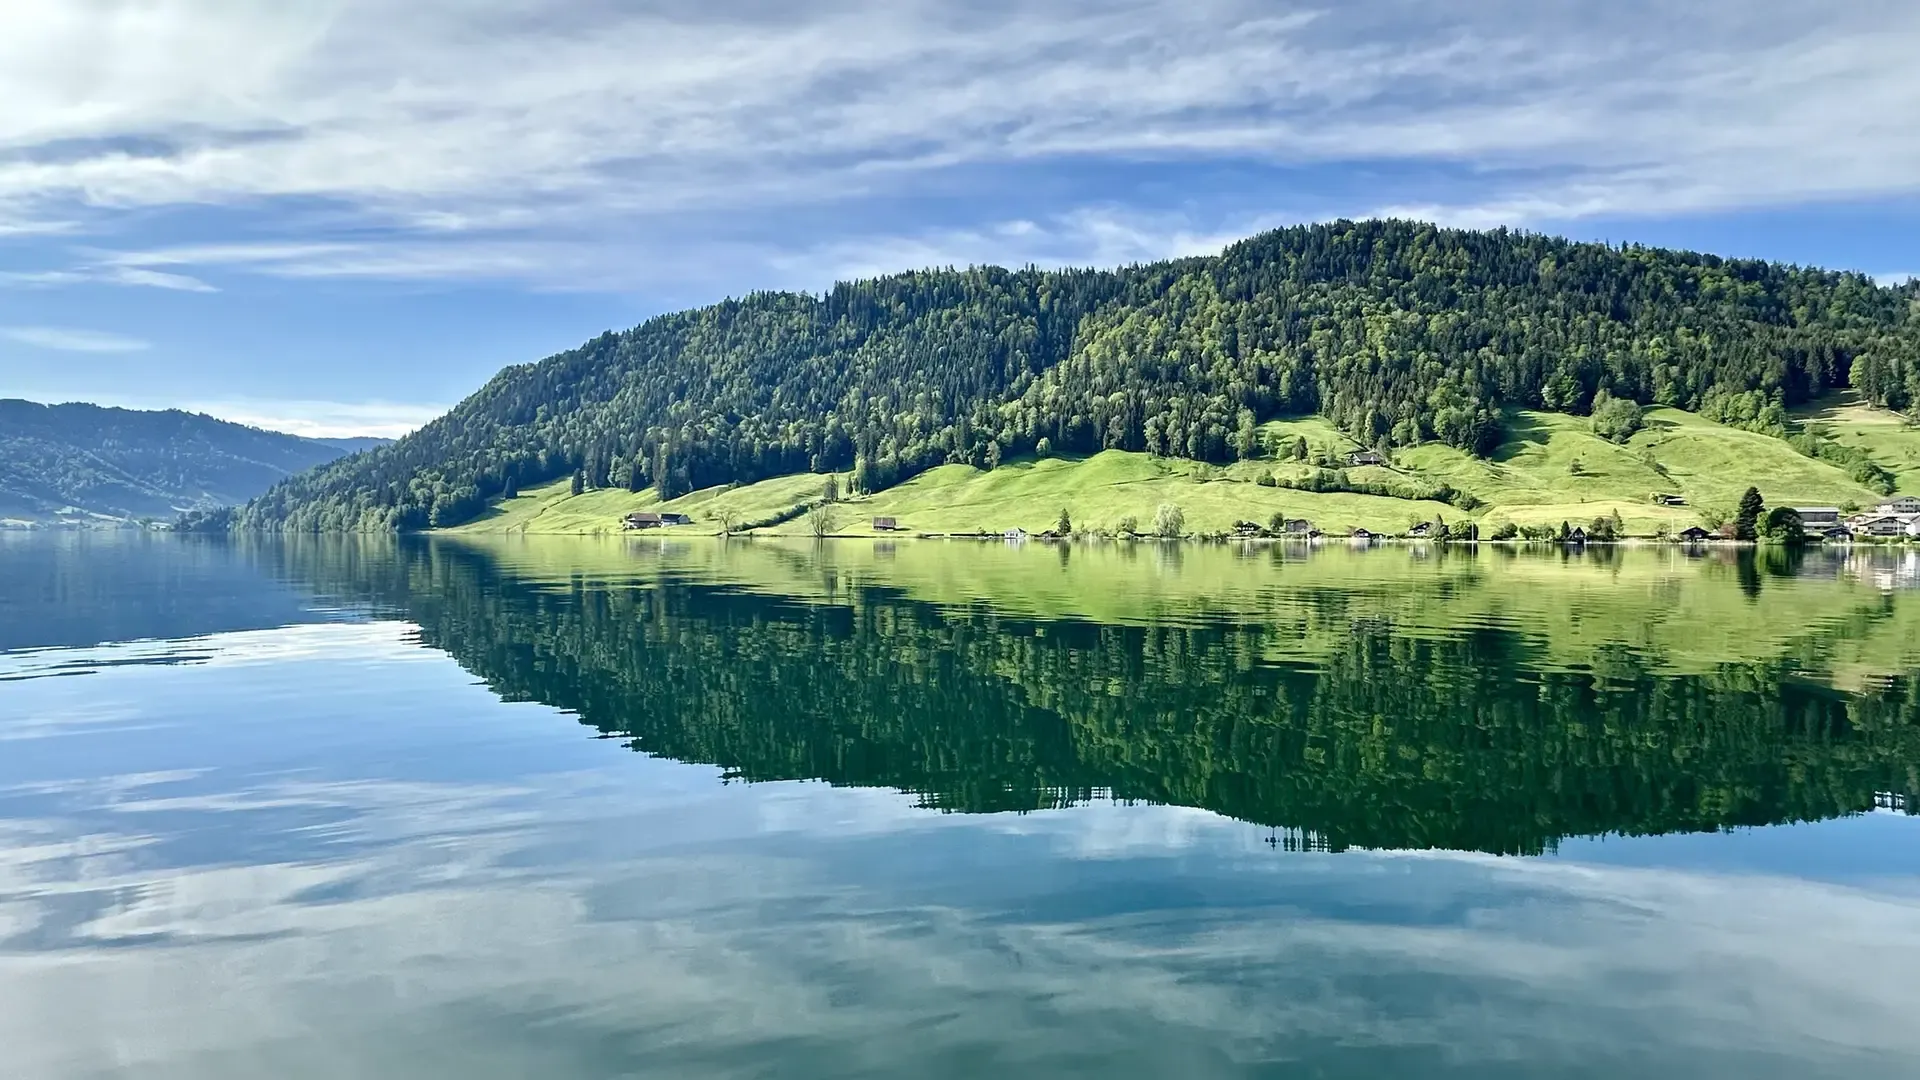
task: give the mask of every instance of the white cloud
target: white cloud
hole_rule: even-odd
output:
[[[961,185],[979,167],[1209,160],[1459,169],[1470,195],[1406,201],[1405,209],[1475,225],[1910,194],[1920,190],[1919,7],[1886,1],[1567,4],[1389,2],[1285,9],[1252,0],[1105,0],[1047,7],[868,0],[780,7],[744,0],[641,6],[508,0],[337,1],[300,5],[182,0],[19,0],[0,11],[0,205],[102,216],[123,208],[259,205],[279,198],[339,207],[363,234],[335,249],[235,263],[279,275],[535,279],[595,284],[618,250],[654,256],[673,216],[823,204]],[[1004,262],[991,229],[962,224],[931,242]],[[1087,232],[1066,261],[1093,261],[1124,239]],[[912,260],[921,241],[906,239],[896,255]]]
[[[384,402],[346,402],[315,400],[227,399],[191,403],[179,407],[238,423],[313,438],[329,438],[362,436],[397,438],[427,423],[447,410],[446,405]]]
[[[112,333],[80,329],[40,326],[0,326],[0,336],[18,343],[51,350],[89,353],[126,353],[150,349],[150,343],[139,339]]]

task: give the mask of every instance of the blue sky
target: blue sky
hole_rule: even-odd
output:
[[[655,313],[763,288],[821,289],[836,279],[930,264],[1107,264],[1206,251],[1265,226],[1384,213],[1855,268],[1891,281],[1920,270],[1920,9],[1907,0],[1650,2],[1122,0],[1021,4],[1000,0],[656,0],[11,0],[0,8],[0,396],[181,407],[312,434],[398,433],[459,399],[503,365],[536,359]]]

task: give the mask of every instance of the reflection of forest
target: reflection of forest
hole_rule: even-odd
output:
[[[1401,636],[1381,617],[1351,617],[1337,647],[1311,664],[1274,663],[1275,637],[1300,631],[1247,621],[1137,627],[1009,617],[981,608],[938,608],[871,585],[839,590],[845,603],[819,604],[693,581],[531,585],[503,573],[484,552],[424,543],[376,552],[315,546],[289,568],[329,592],[404,605],[428,644],[445,650],[504,696],[578,711],[585,722],[648,753],[720,766],[744,780],[807,779],[905,789],[940,809],[974,812],[1056,807],[1099,795],[1191,806],[1307,834],[1324,845],[1540,852],[1566,836],[1691,831],[1828,817],[1873,808],[1876,792],[1920,790],[1920,696],[1907,678],[1854,695],[1795,677],[1793,663],[1726,665],[1706,675],[1649,675],[1645,656],[1621,649],[1585,671],[1539,670],[1519,634],[1485,626],[1446,636]]]

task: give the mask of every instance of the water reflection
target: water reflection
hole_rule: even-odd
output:
[[[851,566],[811,548],[764,547],[726,553],[726,570],[689,563],[695,547],[627,549],[623,575],[515,573],[499,551],[446,543],[402,546],[377,581],[328,582],[405,608],[425,643],[444,650],[507,699],[555,705],[640,752],[719,766],[748,781],[811,779],[902,790],[937,810],[991,812],[1071,806],[1102,798],[1196,807],[1280,830],[1282,846],[1543,852],[1570,836],[1701,831],[1825,818],[1872,809],[1877,793],[1914,791],[1920,754],[1920,699],[1903,668],[1863,676],[1857,649],[1889,634],[1902,641],[1914,613],[1874,593],[1788,590],[1763,617],[1794,611],[1790,624],[1755,634],[1760,568],[1792,585],[1798,565],[1735,555],[1731,584],[1692,571],[1633,584],[1615,554],[1588,557],[1586,574],[1604,574],[1611,605],[1588,603],[1590,581],[1558,580],[1573,600],[1557,607],[1523,558],[1492,567],[1470,553],[1377,580],[1336,563],[1341,575],[1271,581],[1228,554],[1225,586],[1178,597],[1181,617],[1129,623],[1013,614],[993,598],[934,604],[911,598],[912,584],[873,573],[899,570],[903,554]],[[1169,563],[1175,545],[1120,548],[1112,562],[1206,580],[1203,565]],[[1657,614],[1698,655],[1688,660],[1644,625]],[[1015,552],[1016,566],[1060,566],[1044,549]],[[794,596],[766,590],[779,571],[804,584]],[[1532,624],[1563,612],[1572,624],[1541,638]],[[1687,621],[1712,617],[1728,623],[1705,635]],[[1147,604],[1158,615],[1174,605],[1172,588]],[[325,581],[324,559],[292,571]]]
[[[1839,817],[1914,790],[1916,707],[1909,598],[1809,564],[1744,594],[1737,560],[1552,559],[1377,549],[1360,556],[1186,549],[1175,566],[1158,550],[972,549],[940,561],[914,543],[893,550],[613,546],[601,562],[585,548],[293,543],[229,548],[240,581],[405,620],[191,631],[192,640],[12,652],[0,690],[0,1060],[8,1077],[608,1076],[1797,1077],[1912,1074],[1920,1066],[1917,823],[1898,811]],[[1487,856],[1559,847],[1556,859]]]

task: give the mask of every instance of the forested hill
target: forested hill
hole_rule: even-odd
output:
[[[0,519],[44,522],[63,518],[170,518],[185,510],[239,505],[288,476],[386,442],[378,439],[319,440],[268,431],[181,411],[138,411],[76,403],[47,405],[16,399],[0,399]]]
[[[517,487],[578,472],[588,485],[658,486],[664,494],[800,471],[853,470],[859,488],[881,489],[944,461],[993,465],[1006,455],[1119,448],[1218,461],[1261,453],[1254,425],[1273,414],[1320,412],[1365,444],[1392,446],[1435,440],[1482,453],[1498,443],[1504,406],[1586,413],[1599,395],[1669,404],[1749,423],[1850,380],[1872,400],[1899,408],[1920,397],[1920,287],[1880,288],[1865,276],[1648,248],[1619,248],[1503,231],[1471,233],[1398,220],[1316,225],[1262,234],[1211,256],[1101,271],[929,270],[839,285],[822,296],[770,292],[653,319],[538,363],[506,369],[450,413],[396,444],[281,483],[237,516],[240,527],[340,530],[408,529],[459,523]]]

